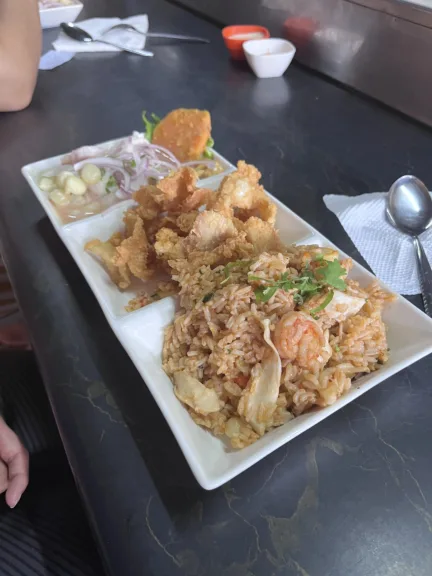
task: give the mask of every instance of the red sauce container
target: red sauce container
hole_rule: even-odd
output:
[[[264,27],[256,25],[234,25],[223,28],[222,34],[225,44],[229,51],[232,58],[236,60],[243,60],[245,57],[242,46],[245,41],[253,39],[264,38],[269,38],[270,34],[268,29]]]

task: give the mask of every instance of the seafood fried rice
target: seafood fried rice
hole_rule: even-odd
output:
[[[388,359],[386,331],[381,315],[385,302],[392,298],[375,284],[363,290],[355,282],[342,279],[351,265],[351,261],[325,260],[326,249],[308,246],[289,247],[287,253],[263,253],[249,261],[245,259],[214,267],[202,266],[192,273],[184,271],[177,275],[183,307],[166,333],[163,355],[164,369],[174,382],[177,396],[186,406],[194,420],[217,435],[228,435],[233,448],[242,448],[255,441],[266,432],[311,408],[331,405],[348,389],[356,376],[374,371]],[[327,270],[334,262],[340,267],[339,290],[319,282],[321,268]],[[312,292],[315,288],[320,292],[306,300],[307,289]],[[308,259],[312,249],[315,261]]]

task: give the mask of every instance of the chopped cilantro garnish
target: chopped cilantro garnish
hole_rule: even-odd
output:
[[[279,288],[287,292],[292,290],[295,291],[293,296],[296,304],[301,305],[306,300],[319,293],[327,286],[331,286],[340,290],[346,290],[346,283],[341,277],[346,275],[346,271],[340,264],[338,260],[332,261],[326,261],[322,258],[322,264],[314,270],[308,265],[303,269],[300,276],[291,276],[286,272],[282,274],[279,280],[269,279],[264,278],[250,274],[248,276],[248,282],[259,282],[262,284],[254,290],[258,302],[267,302],[275,293]],[[330,291],[321,305],[317,309],[310,311],[312,316],[326,307],[333,297],[333,291]]]
[[[210,292],[205,295],[202,300],[203,303],[207,303],[214,295],[214,292]]]
[[[214,145],[214,140],[211,136],[207,141],[206,146],[203,155],[205,158],[212,159],[214,155],[212,149]]]
[[[119,187],[117,181],[113,175],[111,175],[108,180],[105,187],[107,193],[111,193],[113,188]]]
[[[145,127],[145,134],[146,138],[150,143],[152,140],[154,131],[157,125],[161,120],[158,116],[152,113],[150,116],[151,116],[151,120],[150,121],[147,117],[147,112],[143,110],[142,115],[142,119],[144,123]]]
[[[303,296],[298,292],[295,292],[293,296],[294,302],[298,305],[302,305],[304,302]]]
[[[327,295],[321,304],[315,308],[311,310],[310,309],[310,314],[313,316],[325,309],[327,306],[331,301],[333,299],[334,293],[333,291],[329,291]]]
[[[347,272],[346,269],[341,266],[340,261],[336,259],[332,261],[323,261],[323,265],[318,267],[315,271],[315,275],[317,279],[323,283],[334,287],[342,291],[346,289],[346,283],[341,277],[345,276]]]
[[[270,280],[250,274],[248,277],[249,282],[254,281],[264,282],[269,285],[264,288],[261,286],[255,290],[255,293],[258,301],[267,302],[279,288],[287,292],[291,290],[297,290],[295,295],[298,303],[302,302],[305,295],[309,297],[319,291],[319,286],[316,281],[308,277],[289,277],[286,272],[281,275],[280,281]],[[269,290],[270,287],[273,290]]]
[[[335,346],[334,348],[336,352],[340,352],[340,349],[339,345],[335,345]]]
[[[254,291],[256,299],[259,302],[268,302],[278,289],[278,286],[272,286],[262,287],[263,286],[259,287]]]

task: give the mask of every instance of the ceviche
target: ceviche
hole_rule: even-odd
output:
[[[101,212],[110,206],[131,196],[144,185],[156,183],[182,167],[192,167],[200,179],[225,170],[227,166],[213,158],[210,114],[206,111],[181,109],[172,111],[162,120],[153,115],[150,121],[143,112],[146,129],[145,133],[135,132],[130,136],[108,146],[85,146],[75,150],[63,157],[62,164],[58,169],[45,172],[39,176],[39,188],[46,193],[63,221],[69,222]]]

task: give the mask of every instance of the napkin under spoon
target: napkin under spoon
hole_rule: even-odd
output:
[[[136,49],[126,47],[111,41],[105,40],[99,37],[95,38],[87,32],[81,28],[72,23],[61,23],[61,27],[64,33],[68,36],[74,40],[81,42],[89,43],[98,42],[112,46],[117,48],[123,51],[131,53],[142,56],[152,57],[153,53],[152,52]]]

